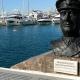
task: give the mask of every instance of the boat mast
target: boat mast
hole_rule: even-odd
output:
[[[23,0],[22,1],[22,12],[24,15],[24,7],[25,3],[24,5],[25,1]]]
[[[22,7],[24,11],[25,9],[26,6],[24,5],[26,4],[25,0],[22,0]],[[29,6],[29,0],[27,0],[27,13],[29,16],[29,8],[30,4]]]
[[[3,4],[3,0],[1,0],[1,5],[2,15],[4,15],[4,9]]]
[[[29,0],[28,1],[28,16],[29,14]]]
[[[4,9],[3,0],[1,0],[1,10],[3,18],[4,21]]]

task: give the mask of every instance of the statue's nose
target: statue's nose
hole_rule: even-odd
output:
[[[64,18],[67,22],[68,21],[70,20],[70,14],[71,13],[67,12]]]

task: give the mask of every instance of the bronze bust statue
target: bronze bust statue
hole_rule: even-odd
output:
[[[65,37],[80,37],[80,0],[58,0],[56,3],[56,7],[59,13],[60,13],[60,17],[61,27],[63,33]]]
[[[60,14],[60,23],[61,29],[63,33],[63,38],[61,40],[57,40],[52,43],[53,45],[54,53],[57,55],[63,55],[71,57],[76,56],[78,56],[79,58],[80,54],[80,0],[57,0],[56,3],[56,7],[58,11]]]

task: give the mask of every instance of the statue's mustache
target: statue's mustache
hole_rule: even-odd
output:
[[[69,31],[70,29],[70,27],[64,27],[62,28],[66,31]]]

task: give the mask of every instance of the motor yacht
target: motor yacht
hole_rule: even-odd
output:
[[[56,15],[52,18],[52,23],[59,24],[60,22],[60,14]]]
[[[21,25],[21,24],[23,20],[22,19],[22,15],[20,14],[11,14],[11,16],[10,14],[6,20],[6,25],[9,26],[17,26]]]
[[[36,21],[38,21],[38,24],[51,24],[51,19],[47,18],[43,18]]]

